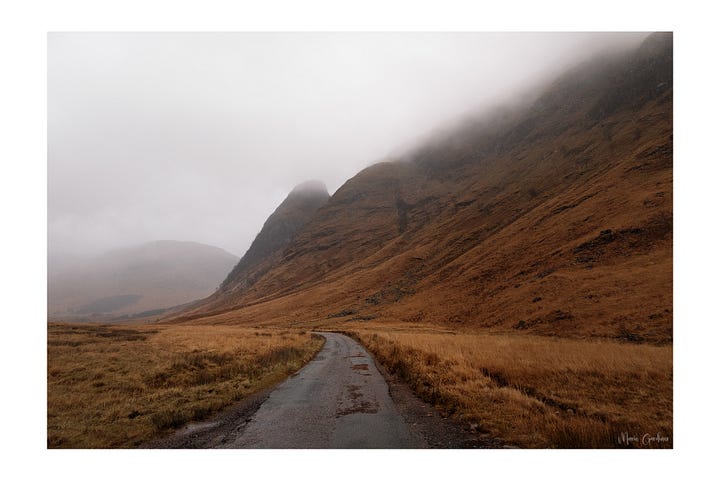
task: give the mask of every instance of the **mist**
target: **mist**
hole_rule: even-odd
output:
[[[502,105],[574,64],[605,50],[637,46],[647,34],[638,33],[452,33],[420,34],[342,33],[186,33],[51,33],[48,37],[48,251],[55,257],[97,254],[110,249],[159,239],[186,240],[213,245],[242,256],[266,219],[296,185],[313,178],[325,183],[331,194],[358,171],[416,143],[434,129],[466,114]]]

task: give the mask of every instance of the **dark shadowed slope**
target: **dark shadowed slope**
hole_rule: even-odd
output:
[[[240,262],[236,265],[222,284],[220,289],[224,292],[241,290],[250,286],[266,271],[272,266],[272,256],[288,244],[293,237],[300,229],[328,199],[329,195],[324,184],[316,181],[309,181],[295,187],[288,196],[266,221],[261,230]]]
[[[295,187],[286,198],[268,218],[248,250],[224,280],[217,291],[210,297],[194,303],[183,310],[183,315],[193,315],[190,312],[223,309],[228,310],[227,301],[241,292],[248,290],[271,269],[277,267],[282,259],[282,252],[298,232],[315,214],[318,209],[327,202],[329,195],[324,184],[317,181],[308,181]]]
[[[219,323],[250,322],[320,325],[349,320],[414,322],[575,336],[605,336],[664,342],[672,339],[672,34],[653,34],[637,50],[589,60],[557,79],[531,106],[473,120],[424,145],[397,162],[377,164],[359,173],[342,186],[274,257],[274,265],[255,277],[251,286],[232,279],[211,303],[174,319]]]

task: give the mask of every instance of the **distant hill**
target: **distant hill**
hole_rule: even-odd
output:
[[[459,329],[478,328],[549,335],[614,337],[634,341],[668,342],[672,340],[673,130],[673,41],[671,33],[651,34],[637,50],[590,59],[559,77],[529,105],[490,112],[447,131],[398,160],[374,165],[353,176],[287,240],[249,262],[263,267],[230,276],[209,300],[188,308],[167,320],[218,323],[278,323],[314,326],[349,321],[428,323]]]
[[[91,259],[77,260],[64,264],[50,261],[48,275],[48,316],[54,317],[101,314],[114,315],[133,314],[167,308],[204,297],[212,293],[238,260],[236,256],[218,248],[194,242],[157,241],[132,247],[115,250]]]

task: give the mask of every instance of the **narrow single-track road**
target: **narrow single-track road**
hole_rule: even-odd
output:
[[[145,448],[424,448],[432,447],[457,448],[498,447],[498,442],[494,440],[479,441],[476,436],[468,432],[458,423],[442,417],[433,408],[414,397],[407,387],[394,381],[389,386],[369,353],[353,339],[341,334],[322,332],[327,342],[317,356],[298,372],[271,391],[262,392],[244,400],[206,422],[189,424],[168,437],[144,444]]]
[[[414,437],[390,397],[387,384],[375,366],[373,359],[363,347],[349,337],[334,333],[321,333],[327,339],[324,347],[315,358],[295,375],[276,388],[253,416],[250,421],[238,436],[221,446],[232,448],[416,448],[424,446],[422,440]]]

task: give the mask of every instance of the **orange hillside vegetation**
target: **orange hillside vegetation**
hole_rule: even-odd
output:
[[[221,292],[165,319],[174,322],[323,325],[353,321],[444,325],[459,329],[489,328],[499,331],[581,337],[594,336],[663,343],[672,342],[672,145],[672,34],[652,34],[637,50],[590,60],[559,76],[531,105],[492,112],[454,128],[399,159],[370,166],[348,181],[280,248],[267,258],[260,275],[228,279]]]

